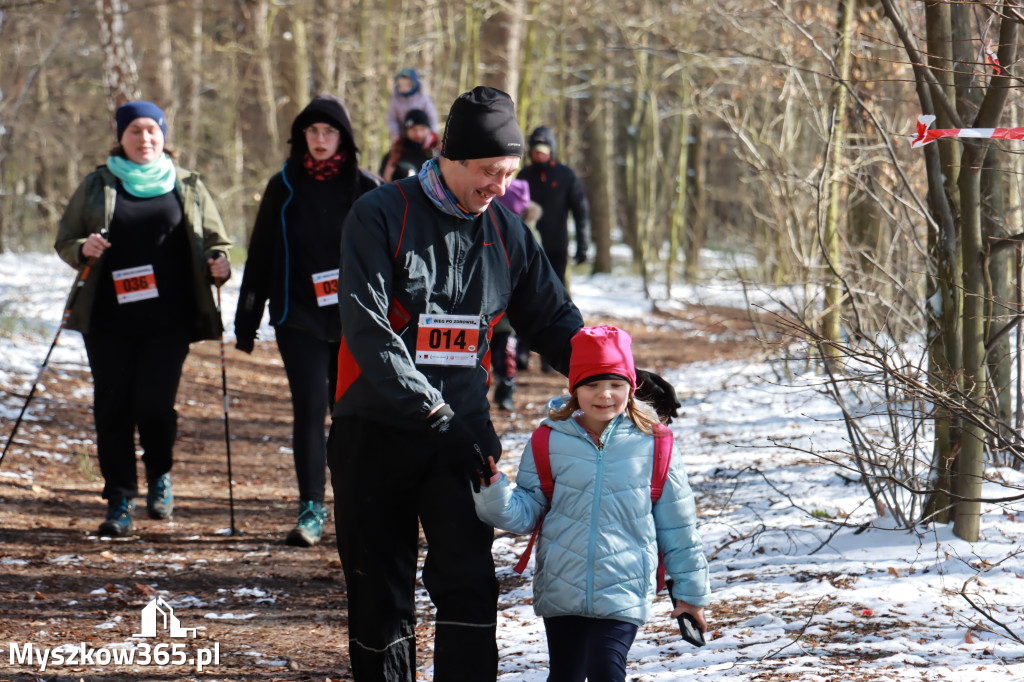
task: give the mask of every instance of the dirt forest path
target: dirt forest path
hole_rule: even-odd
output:
[[[218,343],[206,342],[193,345],[178,396],[179,434],[172,475],[176,505],[172,521],[151,521],[146,517],[143,500],[136,511],[134,536],[116,541],[92,536],[104,512],[90,407],[92,395],[87,368],[49,371],[15,442],[0,469],[0,680],[348,680],[344,581],[336,549],[332,514],[320,545],[305,550],[284,545],[283,538],[294,522],[297,502],[290,448],[291,413],[286,378],[274,343],[260,342],[251,356],[228,349],[232,469],[237,535],[231,535]],[[189,649],[218,647],[219,661],[200,674],[191,666],[70,665],[45,671],[8,663],[10,643],[33,643],[38,647],[123,642],[140,629],[140,610],[157,595],[174,604],[182,626],[200,628]],[[620,323],[633,333],[638,366],[661,371],[691,362],[753,357],[761,351],[745,313],[730,309],[692,308],[684,314],[689,332],[664,332],[667,313],[652,313],[646,324]],[[520,375],[514,414],[494,412],[499,435],[525,438],[541,415],[545,400],[565,389],[562,376],[540,372],[536,355],[529,371]],[[421,613],[421,635],[430,635],[432,615]],[[420,644],[421,657],[429,656],[429,648]],[[11,424],[0,430],[5,443]],[[588,319],[589,324],[617,321]]]

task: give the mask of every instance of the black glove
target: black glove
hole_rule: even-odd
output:
[[[488,460],[490,456],[497,462],[501,454],[501,443],[489,421],[480,429],[483,433],[474,433],[463,421],[456,418],[454,413],[448,404],[444,405],[426,419],[432,437],[444,454],[458,471],[468,477],[475,491],[480,492],[480,479],[488,480],[492,476]]]
[[[254,337],[248,337],[244,338],[238,337],[236,341],[235,347],[240,351],[251,354],[254,349]]]
[[[587,260],[587,256],[586,252],[577,252],[574,259],[575,264],[578,265],[585,263]]]
[[[649,371],[636,369],[637,384],[635,392],[636,398],[652,405],[664,424],[670,424],[673,418],[678,416],[677,411],[682,405],[678,400],[673,386],[659,375]]]

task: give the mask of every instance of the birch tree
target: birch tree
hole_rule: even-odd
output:
[[[125,35],[124,18],[125,6],[122,0],[96,0],[97,15],[99,20],[100,36],[104,55],[103,66],[103,78],[108,108],[111,114],[111,122],[116,109],[126,102],[139,99],[138,86],[138,69],[134,58],[131,40]]]

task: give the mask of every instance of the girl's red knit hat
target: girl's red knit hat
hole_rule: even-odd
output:
[[[569,382],[573,392],[579,385],[598,378],[621,377],[629,381],[634,391],[636,386],[636,376],[633,356],[631,350],[631,336],[625,331],[613,326],[601,325],[592,327],[584,327],[571,338],[572,351],[569,372]]]

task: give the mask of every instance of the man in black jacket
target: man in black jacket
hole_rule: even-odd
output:
[[[416,673],[415,584],[420,523],[428,545],[422,580],[436,608],[434,659],[435,679],[483,681],[497,677],[496,615],[498,588],[490,553],[493,530],[476,518],[470,487],[487,456],[500,457],[501,444],[490,421],[487,394],[490,332],[504,315],[559,370],[567,373],[573,333],[583,326],[583,318],[522,221],[492,199],[503,194],[518,170],[524,141],[508,94],[480,86],[456,99],[449,114],[440,158],[429,161],[418,175],[379,187],[356,202],[343,227],[339,289],[342,335],[337,394],[328,448],[335,497],[338,544],[348,591],[350,652],[354,680],[412,681]]]
[[[568,216],[572,214],[575,227],[576,243],[574,262],[580,264],[586,262],[589,239],[589,203],[582,184],[573,169],[557,161],[557,146],[554,134],[549,127],[540,126],[531,133],[528,143],[531,164],[518,173],[518,178],[524,179],[529,183],[531,200],[540,205],[542,213],[536,227],[540,235],[543,249],[558,276],[564,281],[568,262],[569,241]],[[517,363],[520,369],[527,369],[530,347],[520,341],[517,350]]]
[[[502,447],[490,420],[487,397],[489,341],[494,327],[506,314],[515,328],[561,373],[568,373],[572,337],[583,325],[582,316],[521,219],[492,199],[502,196],[518,170],[523,141],[508,94],[482,85],[456,99],[448,116],[440,157],[425,163],[419,174],[370,191],[356,202],[343,225],[339,290],[342,333],[336,400],[327,452],[334,490],[339,553],[346,579],[350,659],[355,681],[411,682],[416,675],[415,590],[420,525],[428,546],[421,578],[435,606],[434,680],[484,682],[497,677],[496,619],[498,587],[490,551],[494,530],[477,519],[471,493],[486,465],[486,457],[499,458]]]

